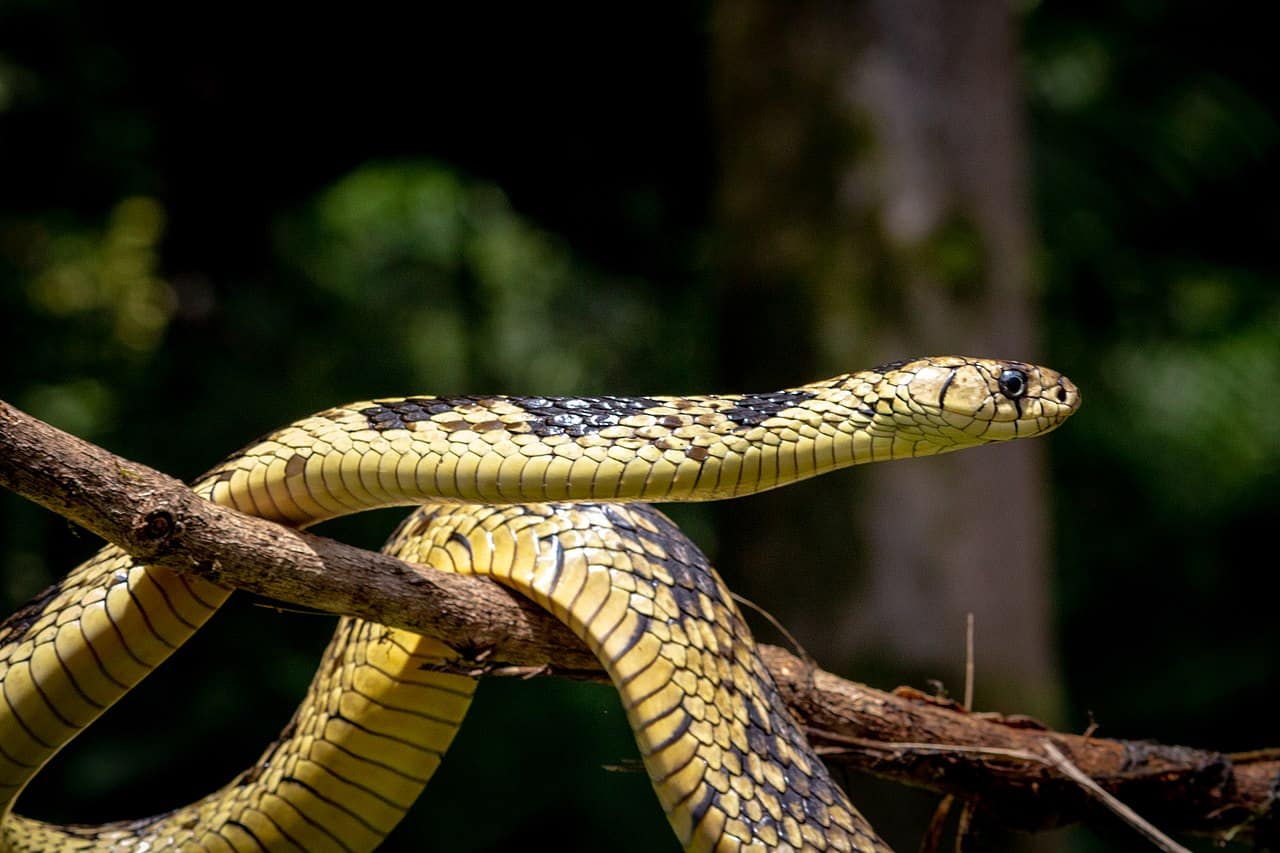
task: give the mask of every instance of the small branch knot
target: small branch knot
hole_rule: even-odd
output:
[[[159,509],[150,512],[144,517],[143,521],[134,531],[134,536],[139,542],[153,545],[160,544],[171,537],[177,530],[178,524],[173,514],[169,510]]]

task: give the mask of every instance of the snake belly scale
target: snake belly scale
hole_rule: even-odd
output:
[[[377,506],[420,505],[387,544],[386,551],[438,569],[487,575],[533,598],[570,626],[600,658],[621,696],[647,770],[678,840],[689,850],[887,850],[814,755],[780,698],[726,589],[697,549],[659,512],[634,501],[712,500],[753,493],[858,463],[928,455],[1051,431],[1079,407],[1073,383],[1053,370],[1023,363],[949,356],[900,362],[768,394],[673,397],[411,397],[375,400],[328,410],[279,430],[224,461],[193,487],[208,500],[297,527]],[[218,585],[144,565],[110,545],[0,625],[0,850],[370,850],[394,827],[436,769],[471,701],[474,680],[447,670],[457,653],[429,637],[344,617],[305,698],[285,730],[253,767],[205,799],[162,815],[98,826],[55,826],[11,813],[21,790],[53,755],[200,628],[231,591]]]

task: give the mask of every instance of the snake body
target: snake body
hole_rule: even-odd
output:
[[[622,697],[648,772],[679,841],[689,850],[886,850],[809,748],[783,704],[727,591],[700,553],[659,512],[632,501],[711,500],[761,491],[852,464],[926,455],[1048,432],[1076,410],[1080,397],[1071,382],[1053,370],[1017,362],[941,356],[891,364],[769,394],[674,397],[406,397],[368,401],[325,411],[279,430],[224,461],[193,487],[211,501],[296,527],[378,506],[420,504],[385,550],[431,567],[491,576],[533,598],[570,626],[600,658]],[[306,697],[282,735],[249,770],[198,803],[155,817],[94,827],[57,827],[11,814],[12,803],[46,761],[196,631],[230,593],[222,586],[144,565],[109,545],[0,626],[0,849],[369,850],[391,830],[437,767],[471,700],[474,681],[446,670],[457,654],[432,639],[350,618],[343,618]]]

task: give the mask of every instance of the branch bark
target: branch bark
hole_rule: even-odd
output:
[[[0,401],[0,484],[118,545],[137,559],[300,606],[355,616],[429,635],[486,662],[592,679],[604,678],[597,661],[565,627],[535,605],[485,579],[445,574],[206,503],[179,481],[55,429]],[[762,653],[788,703],[828,762],[975,802],[985,818],[1016,829],[1038,830],[1080,821],[1103,826],[1114,819],[1061,768],[1055,749],[1104,789],[1165,830],[1192,833],[1268,847],[1280,844],[1280,749],[1232,756],[1183,747],[1045,731],[1024,718],[975,713],[908,689],[885,693],[832,675],[777,647],[762,646]]]

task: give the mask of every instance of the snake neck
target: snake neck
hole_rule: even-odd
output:
[[[694,501],[722,499],[763,491],[855,464],[935,454],[1050,431],[1074,411],[1079,395],[1065,378],[1045,368],[949,357],[887,366],[771,393],[672,397],[411,397],[369,401],[326,411],[270,435],[215,469],[199,486],[211,499],[246,512],[293,524],[305,524],[370,507],[432,502],[503,504],[535,502]],[[1021,376],[1017,396],[1011,398],[1005,376]]]

